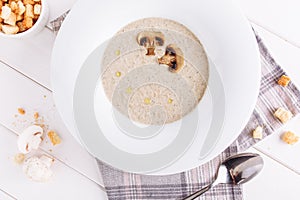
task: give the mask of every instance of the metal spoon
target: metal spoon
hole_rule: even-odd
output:
[[[215,180],[212,183],[198,191],[183,199],[184,200],[192,200],[198,197],[209,190],[211,188],[217,185],[218,184],[234,184],[232,185],[242,184],[250,180],[260,172],[262,168],[264,163],[262,158],[260,155],[251,153],[241,153],[243,154],[238,154],[230,157],[225,160],[219,167]]]

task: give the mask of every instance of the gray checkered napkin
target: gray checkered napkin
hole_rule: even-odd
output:
[[[294,116],[299,113],[300,94],[299,91],[292,82],[285,88],[278,85],[276,81],[285,73],[270,55],[266,47],[259,36],[255,33],[261,56],[261,71],[262,75],[260,91],[256,106],[250,119],[247,125],[236,140],[223,152],[218,156],[212,160],[198,167],[188,171],[176,174],[164,176],[158,176],[140,175],[121,171],[105,164],[97,160],[100,171],[103,177],[106,191],[109,199],[113,200],[138,199],[180,199],[197,190],[203,187],[212,181],[215,175],[217,167],[225,158],[229,156],[245,150],[258,142],[251,137],[252,130],[261,124],[264,128],[264,137],[266,137],[274,132],[282,125],[273,115],[274,111],[279,107],[283,107],[291,111]],[[241,186],[221,185],[217,185],[198,199],[215,200],[239,200],[243,199],[242,190]],[[67,13],[51,22],[54,32],[57,33]]]

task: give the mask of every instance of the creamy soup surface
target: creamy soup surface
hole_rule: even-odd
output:
[[[188,28],[181,24],[171,20],[160,18],[146,18],[131,23],[121,29],[109,42],[105,50],[101,64],[102,72],[102,83],[106,95],[116,109],[133,121],[149,125],[160,125],[177,121],[192,111],[196,107],[203,96],[206,89],[209,75],[209,66],[207,56],[203,47],[199,40]]]

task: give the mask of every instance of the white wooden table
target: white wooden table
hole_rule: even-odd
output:
[[[51,94],[50,75],[50,57],[55,38],[50,29],[46,28],[35,38],[19,40],[0,39],[0,172],[0,199],[23,199],[27,200],[40,199],[71,199],[75,200],[85,199],[94,200],[104,198],[105,194],[101,188],[102,182],[94,160],[75,140],[66,129],[55,108]],[[288,73],[296,84],[300,86],[300,28],[299,24],[300,14],[300,1],[296,0],[275,1],[267,0],[236,0],[241,6],[253,26],[264,40],[266,44],[277,61]],[[294,200],[300,199],[300,144],[289,146],[280,141],[280,136],[284,130],[292,130],[300,135],[300,117],[298,116],[279,131],[250,149],[249,151],[261,153],[265,161],[265,166],[261,174],[251,182],[244,186],[244,195],[246,200],[263,199],[279,200],[283,199]],[[41,184],[30,181],[23,174],[20,166],[15,165],[12,160],[14,155],[18,152],[16,143],[17,135],[29,122],[31,118],[30,113],[38,111],[46,120],[47,124],[61,135],[63,142],[60,146],[54,148],[45,141],[38,152],[51,154],[56,160],[53,169],[55,175],[50,182]],[[49,0],[51,14],[49,18],[53,19],[71,7],[75,0]],[[30,114],[25,117],[15,117],[18,107],[24,107]]]

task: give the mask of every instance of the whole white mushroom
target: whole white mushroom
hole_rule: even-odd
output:
[[[18,144],[19,151],[24,154],[26,154],[30,152],[30,151],[34,149],[38,149],[39,146],[43,139],[42,138],[43,134],[43,130],[40,126],[34,125],[27,127],[20,135],[19,135],[17,144]]]

